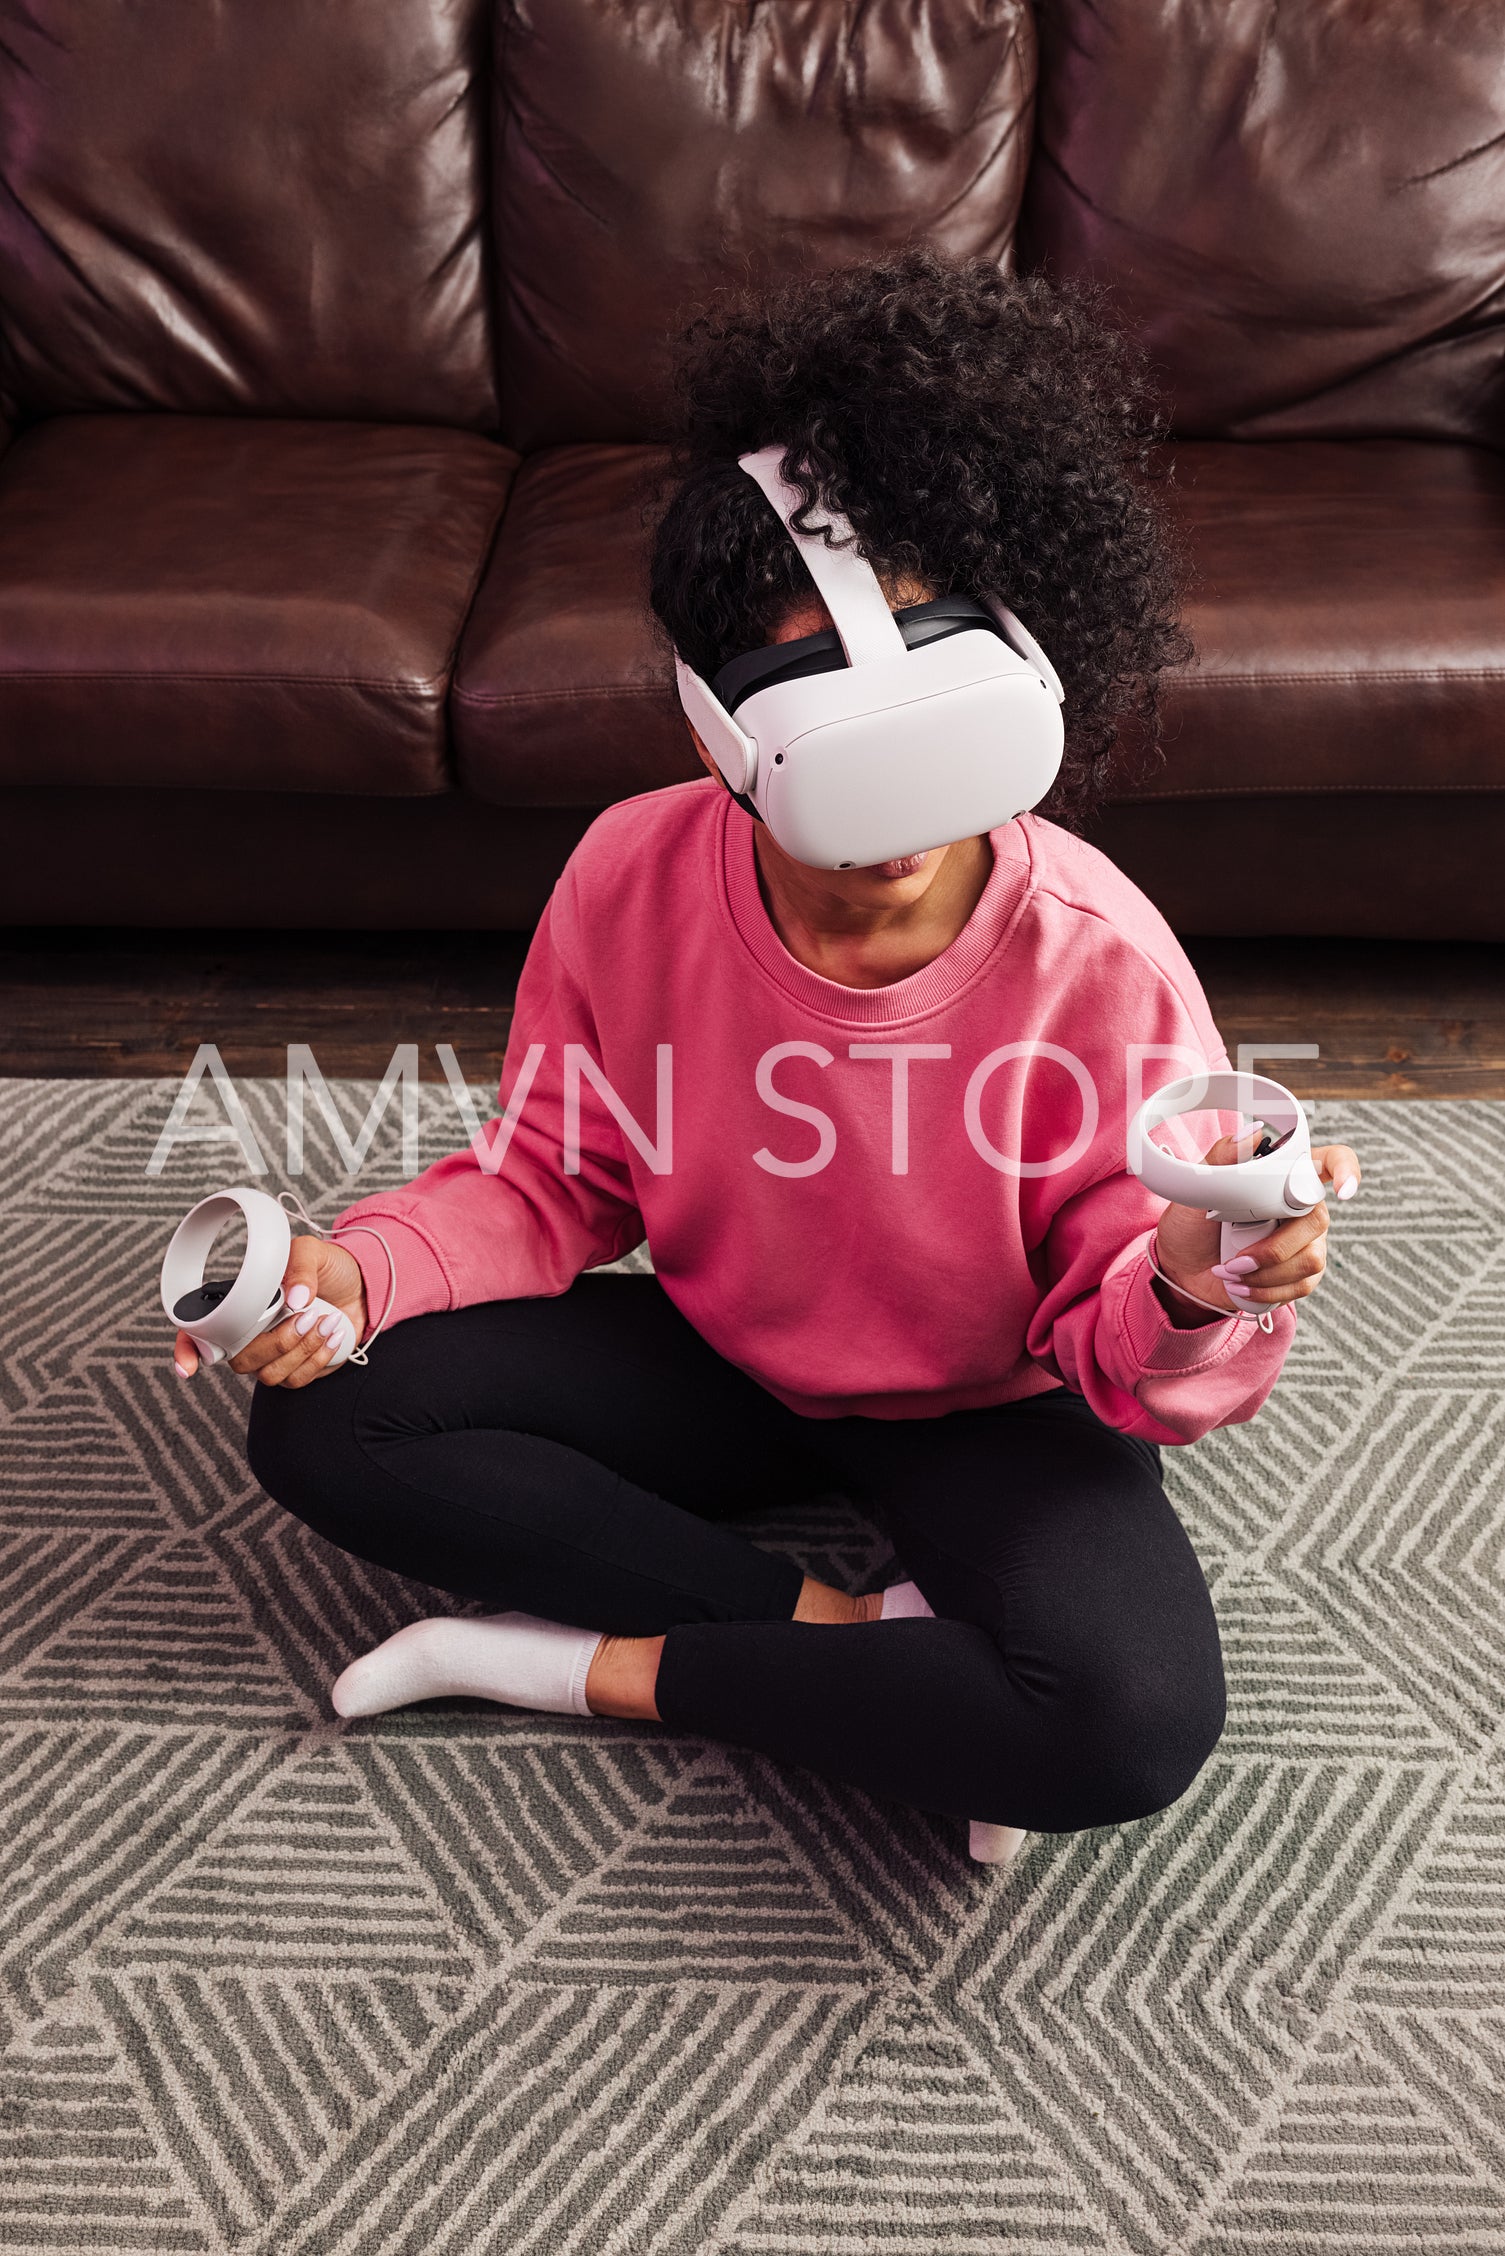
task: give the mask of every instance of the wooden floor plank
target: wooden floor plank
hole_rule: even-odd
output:
[[[1219,939],[1187,943],[1231,1055],[1238,1044],[1319,1044],[1317,1060],[1271,1064],[1270,1071],[1303,1096],[1424,1098],[1505,1097],[1505,948],[1477,945],[1282,940],[1248,941]]]
[[[485,1082],[498,1073],[526,940],[517,934],[152,933],[15,930],[0,934],[0,1075],[34,1077],[180,1075],[201,1042],[214,1042],[232,1075],[282,1075],[289,1043],[308,1042],[326,1076],[378,1076],[399,1042],[417,1043],[424,1078],[442,1079],[436,1045],[449,1042],[469,1079]],[[1187,942],[1229,1049],[1316,1042],[1316,1061],[1270,1062],[1269,1069],[1304,1096],[1505,1097],[1505,947],[1218,939]]]
[[[215,1044],[231,1074],[281,1076],[289,1043],[308,1043],[327,1076],[377,1076],[399,1042],[417,1042],[423,1078],[443,1079],[435,1045],[448,1041],[469,1077],[482,1080],[499,1071],[526,942],[522,935],[33,933],[0,935],[0,1076],[143,1076],[181,1073],[203,1041]]]

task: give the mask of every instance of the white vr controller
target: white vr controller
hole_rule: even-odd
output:
[[[281,1290],[293,1234],[289,1214],[273,1196],[255,1189],[233,1188],[205,1198],[182,1220],[167,1249],[161,1271],[161,1301],[166,1315],[189,1335],[206,1367],[231,1358],[290,1313]],[[248,1240],[237,1276],[206,1280],[205,1270],[218,1234],[237,1212],[244,1216]],[[356,1345],[355,1329],[345,1313],[316,1297],[307,1304],[315,1318],[336,1317],[340,1325],[326,1369],[333,1370],[345,1362]]]
[[[1279,1222],[1309,1213],[1326,1195],[1310,1155],[1310,1128],[1298,1098],[1276,1081],[1256,1074],[1225,1070],[1187,1076],[1159,1089],[1139,1109],[1128,1128],[1128,1167],[1157,1197],[1201,1209],[1222,1224],[1220,1257],[1223,1262],[1269,1235]],[[1252,1158],[1228,1165],[1212,1165],[1174,1155],[1150,1141],[1149,1131],[1180,1115],[1204,1112],[1236,1113],[1262,1130]]]

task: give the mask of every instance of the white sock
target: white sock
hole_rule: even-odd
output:
[[[495,1617],[433,1618],[413,1622],[346,1668],[331,1690],[335,1713],[346,1718],[380,1713],[418,1701],[450,1696],[475,1697],[535,1710],[588,1715],[584,1684],[601,1634],[511,1611]]]
[[[884,1591],[880,1620],[909,1618],[934,1618],[933,1611],[913,1581],[906,1581],[889,1587]]]

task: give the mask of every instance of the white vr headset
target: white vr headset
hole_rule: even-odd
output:
[[[945,597],[892,612],[844,517],[831,512],[806,534],[791,525],[802,496],[782,476],[783,447],[774,445],[740,457],[740,467],[759,485],[791,535],[834,622],[834,629],[741,655],[721,667],[710,685],[675,656],[680,703],[732,793],[792,857],[810,866],[834,869],[869,866],[984,833],[1038,803],[1057,776],[1063,751],[1062,686],[1047,657],[1011,611],[998,598]],[[841,546],[831,546],[820,534],[824,523]]]

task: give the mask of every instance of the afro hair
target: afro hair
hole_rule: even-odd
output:
[[[696,317],[680,340],[677,370],[682,422],[669,495],[656,524],[650,571],[651,606],[673,646],[702,677],[770,639],[791,611],[811,601],[814,583],[762,493],[736,465],[741,453],[777,443],[805,506],[844,513],[860,548],[890,591],[1001,596],[1040,640],[1065,684],[1066,758],[1041,812],[1077,828],[1105,793],[1112,750],[1125,724],[1138,747],[1154,745],[1157,678],[1191,653],[1177,616],[1182,567],[1156,489],[1155,441],[1162,436],[1140,355],[1109,323],[1092,293],[915,248],[757,294],[729,296]]]

